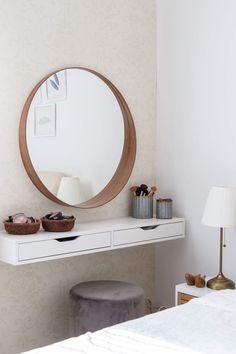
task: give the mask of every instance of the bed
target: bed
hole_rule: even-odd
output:
[[[93,354],[105,354],[109,353],[118,354],[183,354],[198,354],[202,353],[221,354],[236,354],[236,290],[223,290],[221,291],[212,293],[203,297],[194,299],[184,305],[174,307],[164,311],[120,324],[92,333],[87,333],[78,337],[69,339],[41,348],[27,352],[27,354]]]

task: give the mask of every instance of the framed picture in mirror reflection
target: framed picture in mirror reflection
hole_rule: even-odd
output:
[[[62,100],[66,100],[67,96],[67,81],[66,70],[64,70],[53,74],[53,75],[46,80],[46,84],[47,98],[48,102],[56,102]]]
[[[34,137],[40,138],[45,137],[55,137],[56,135],[56,105],[54,104],[49,104],[51,105],[37,106],[34,109]]]

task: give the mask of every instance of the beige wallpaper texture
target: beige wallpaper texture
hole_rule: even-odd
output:
[[[2,221],[8,215],[22,210],[29,215],[40,216],[49,211],[62,209],[39,193],[28,178],[21,161],[18,145],[18,125],[23,104],[32,87],[45,75],[53,70],[68,66],[79,65],[94,69],[106,76],[118,87],[127,101],[133,115],[137,131],[138,150],[136,164],[128,184],[117,198],[103,207],[86,211],[72,208],[63,208],[66,212],[75,214],[78,220],[91,220],[129,215],[129,186],[134,183],[145,182],[149,184],[154,183],[154,175],[155,89],[156,84],[155,73],[155,0],[0,0],[0,46],[1,50],[0,61],[1,74],[0,80],[0,216]],[[153,296],[154,270],[154,257],[152,245],[116,251],[16,267],[0,263],[0,354],[13,354],[65,338],[68,334],[68,290],[79,281],[95,279],[119,279],[134,282],[144,287],[147,296]]]

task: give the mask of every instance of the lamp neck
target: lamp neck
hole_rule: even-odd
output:
[[[219,270],[219,274],[223,276],[222,268],[223,260],[223,242],[224,232],[224,228],[221,227],[220,230],[220,255]]]

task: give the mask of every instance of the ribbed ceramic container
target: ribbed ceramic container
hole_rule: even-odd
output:
[[[172,200],[170,199],[157,199],[156,202],[156,217],[159,219],[171,219],[172,217]]]
[[[133,196],[132,201],[132,217],[137,218],[145,219],[148,218],[153,218],[153,196]]]

